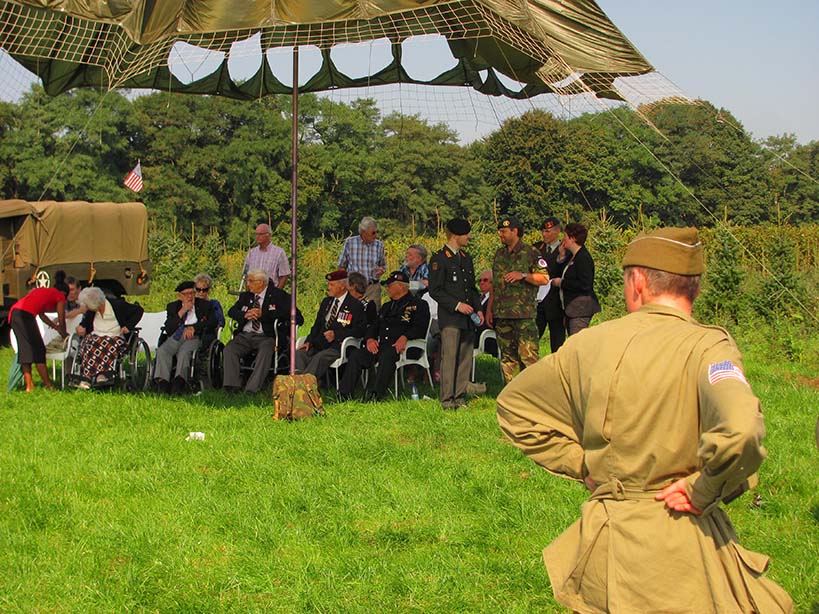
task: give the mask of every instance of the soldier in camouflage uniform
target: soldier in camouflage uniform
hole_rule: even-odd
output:
[[[523,229],[522,224],[516,216],[506,216],[499,221],[498,234],[503,245],[495,254],[493,265],[493,283],[487,313],[487,322],[494,326],[501,355],[501,365],[505,381],[510,382],[517,371],[535,363],[538,359],[539,338],[535,320],[537,286],[548,283],[547,263],[541,256],[538,250],[522,241]]]

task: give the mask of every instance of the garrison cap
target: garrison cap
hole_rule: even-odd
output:
[[[388,286],[390,283],[395,282],[409,283],[408,276],[403,272],[399,270],[392,272],[385,280],[381,281],[381,285]]]
[[[455,218],[446,223],[446,229],[454,235],[466,235],[470,233],[471,229],[471,225],[467,220],[463,219]]]
[[[346,270],[342,269],[337,269],[325,275],[325,279],[328,281],[334,281],[343,280],[348,278],[348,274]]]
[[[698,232],[696,228],[690,227],[681,228],[669,227],[638,235],[627,247],[622,263],[623,267],[637,266],[659,270],[681,275],[701,275],[704,271],[703,247],[698,237]]]
[[[523,231],[523,227],[522,223],[517,216],[512,215],[508,215],[501,218],[498,225],[498,229],[505,228],[515,228],[519,229],[521,235]]]
[[[184,281],[177,285],[175,292],[180,292],[191,289],[195,289],[195,283],[192,281]]]
[[[553,216],[548,216],[544,221],[542,227],[543,230],[549,230],[556,226],[561,226],[561,223],[559,219]]]

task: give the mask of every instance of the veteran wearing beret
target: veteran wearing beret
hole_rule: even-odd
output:
[[[501,356],[501,365],[505,381],[510,382],[515,374],[538,361],[539,338],[536,323],[536,307],[537,287],[548,283],[549,279],[547,262],[542,258],[538,250],[522,241],[523,225],[515,215],[502,217],[498,226],[498,234],[503,246],[495,253],[493,263],[493,283],[486,315],[487,322],[495,329]]]
[[[330,365],[340,357],[341,346],[344,340],[349,337],[357,338],[363,336],[366,324],[366,317],[362,303],[348,292],[348,275],[345,270],[339,269],[326,274],[328,296],[321,302],[315,321],[305,342],[295,353],[296,373],[311,373],[321,382]]]
[[[480,311],[480,294],[476,288],[473,260],[463,249],[469,243],[471,228],[469,221],[462,219],[452,219],[446,225],[447,243],[432,256],[429,280],[429,293],[438,304],[438,319],[441,335],[440,399],[444,409],[456,409],[466,404],[465,396],[470,377],[475,331],[483,322],[483,315]]]
[[[625,302],[629,314],[570,337],[557,353],[549,355],[511,382],[498,397],[498,419],[502,430],[517,447],[550,472],[583,483],[590,492],[579,519],[544,550],[544,558],[556,600],[575,612],[693,612],[704,614],[731,612],[790,613],[794,605],[785,591],[762,575],[769,559],[741,548],[723,506],[751,485],[766,452],[760,443],[765,430],[759,404],[744,374],[741,356],[732,338],[724,330],[699,324],[691,316],[703,269],[703,248],[695,228],[665,228],[639,236],[628,246],[623,260]]]

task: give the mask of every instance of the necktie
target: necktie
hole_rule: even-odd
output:
[[[340,304],[338,299],[336,298],[334,301],[332,308],[326,321],[327,328],[329,328],[336,317],[337,316]]]
[[[260,295],[255,295],[254,300],[251,306],[251,309],[255,309],[260,308],[261,303],[260,302]],[[261,327],[261,323],[258,319],[252,321],[251,325],[253,331],[259,331]]]

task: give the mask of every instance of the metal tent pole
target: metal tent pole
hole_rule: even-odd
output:
[[[293,52],[292,129],[292,166],[291,209],[291,307],[290,311],[289,374],[294,376],[295,366],[295,355],[297,336],[297,301],[296,297],[297,289],[297,205],[298,183],[298,46],[294,46]]]

